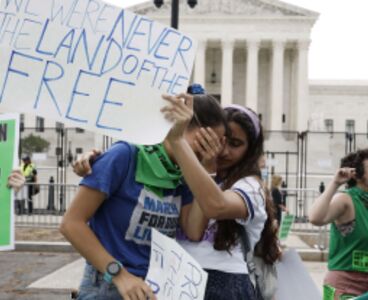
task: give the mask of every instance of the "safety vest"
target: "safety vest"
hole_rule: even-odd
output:
[[[20,167],[21,169],[22,174],[26,179],[27,182],[32,182],[33,180],[34,175],[33,172],[36,168],[34,164],[32,163],[28,164],[27,166],[22,162]]]

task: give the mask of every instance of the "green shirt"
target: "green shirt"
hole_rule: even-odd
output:
[[[345,236],[344,237],[333,222],[330,231],[330,241],[328,266],[329,270],[353,271],[368,272],[368,210],[367,203],[364,202],[364,198],[368,197],[368,193],[357,187],[353,187],[345,191],[352,199],[355,211],[355,225],[353,231]]]

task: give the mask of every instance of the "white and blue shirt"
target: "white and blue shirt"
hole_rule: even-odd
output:
[[[175,237],[178,224],[181,207],[192,202],[192,194],[184,184],[172,190],[164,190],[164,198],[160,197],[148,190],[142,184],[135,181],[136,161],[138,148],[125,142],[117,142],[109,150],[97,158],[92,167],[92,174],[86,177],[81,181],[81,185],[101,191],[106,195],[106,199],[89,222],[90,227],[106,250],[116,259],[121,262],[128,271],[137,276],[145,277],[148,270],[150,255],[151,227],[168,236]]]
[[[201,267],[205,269],[216,270],[228,273],[247,274],[248,270],[240,244],[234,245],[230,252],[223,250],[224,251],[215,250],[213,246],[217,227],[215,220],[210,220],[207,228],[200,242],[193,242],[189,240],[183,235],[178,235],[177,238],[183,248],[194,258],[200,263]],[[251,249],[254,250],[255,246],[260,239],[267,217],[265,206],[265,194],[261,185],[257,179],[249,176],[238,180],[230,189],[239,194],[244,201],[248,211],[248,215],[247,219],[235,219],[239,223],[246,228],[248,235]]]

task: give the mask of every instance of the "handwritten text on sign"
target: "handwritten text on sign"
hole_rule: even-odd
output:
[[[192,39],[173,29],[162,25],[149,19],[118,8],[97,0],[1,0],[0,9],[0,103],[1,107],[18,111],[29,112],[61,121],[77,127],[82,127],[129,141],[149,144],[161,141],[171,126],[162,116],[160,109],[164,103],[160,95],[164,93],[175,94],[186,90],[195,54],[195,44]]]
[[[193,258],[181,247],[172,239],[160,233],[156,230],[152,228],[151,260],[148,273],[146,277],[146,281],[150,286],[159,300],[199,300],[204,298],[205,288],[207,280],[207,274]]]

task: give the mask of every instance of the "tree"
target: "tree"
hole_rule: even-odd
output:
[[[30,134],[30,135],[22,139],[21,140],[21,145],[22,153],[31,153],[44,152],[48,150],[50,143],[46,140],[44,139],[40,136],[36,136],[32,134]]]

